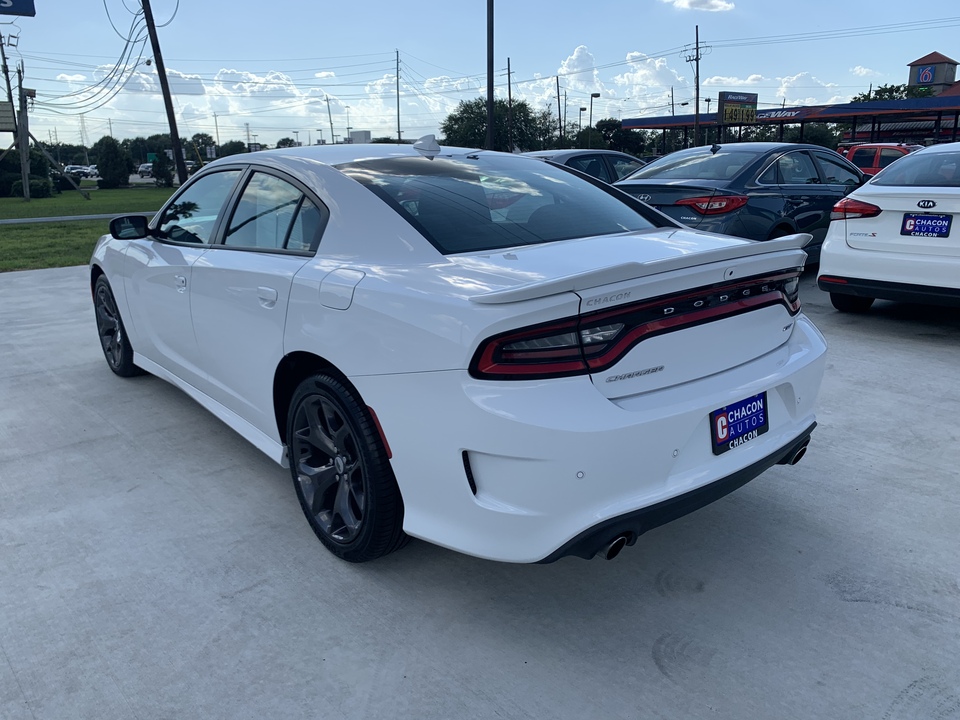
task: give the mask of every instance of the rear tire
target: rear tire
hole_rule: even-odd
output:
[[[356,563],[377,559],[402,547],[409,539],[403,531],[403,501],[378,430],[369,412],[342,380],[330,374],[323,373],[312,376],[301,383],[293,395],[288,416],[287,433],[291,474],[301,508],[318,538],[334,554],[344,560]]]
[[[835,309],[841,312],[856,313],[864,313],[868,311],[874,302],[874,298],[843,294],[830,292],[830,298],[831,302]]]

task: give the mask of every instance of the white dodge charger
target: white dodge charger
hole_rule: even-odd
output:
[[[816,423],[813,408],[824,370],[825,340],[801,311],[797,288],[809,235],[796,235],[761,243],[692,231],[610,186],[528,157],[438,146],[430,137],[414,145],[349,145],[294,148],[228,157],[207,165],[177,192],[155,217],[117,217],[93,253],[90,278],[100,339],[109,368],[124,378],[146,371],[173,383],[289,471],[303,511],[320,540],[334,554],[353,563],[377,558],[402,546],[411,536],[476,556],[510,562],[549,562],[568,555],[612,557],[646,531],[720,498],[772,466],[799,461]]]

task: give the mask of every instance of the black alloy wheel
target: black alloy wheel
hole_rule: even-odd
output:
[[[288,422],[288,443],[291,473],[301,507],[316,535],[331,552],[348,562],[361,562],[376,559],[401,547],[408,539],[402,530],[403,504],[383,443],[369,413],[342,381],[330,375],[322,374],[309,378],[300,384],[292,400]]]
[[[94,284],[94,302],[98,333],[104,355],[110,369],[116,374],[122,377],[130,377],[142,374],[142,370],[133,364],[133,350],[130,344],[110,286],[105,276],[101,275]]]

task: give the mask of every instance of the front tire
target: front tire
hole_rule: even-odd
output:
[[[122,377],[133,377],[144,372],[133,363],[133,350],[128,338],[110,286],[105,276],[101,275],[95,283],[93,292],[98,334],[107,364],[114,373]]]
[[[835,309],[841,312],[856,313],[863,313],[867,312],[874,302],[874,298],[843,294],[830,292],[830,298],[831,302]]]
[[[367,408],[359,402],[352,391],[337,377],[326,373],[315,375],[303,381],[294,393],[288,414],[287,437],[292,478],[300,505],[314,532],[327,549],[344,560],[357,563],[377,559],[403,546],[409,538],[403,532],[403,502],[379,433]]]

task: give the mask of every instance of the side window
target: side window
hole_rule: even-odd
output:
[[[283,249],[303,195],[300,190],[284,180],[265,173],[255,172],[243,191],[231,218],[224,240],[225,246],[271,250]]]
[[[856,186],[860,184],[861,180],[859,176],[837,158],[832,157],[828,154],[824,153],[814,152],[823,172],[827,184],[838,184],[848,186]]]
[[[601,157],[597,155],[587,155],[569,159],[566,164],[571,167],[606,182],[612,182],[612,179]]]
[[[241,174],[241,170],[229,170],[210,174],[196,181],[179,194],[164,210],[159,227],[162,237],[179,242],[210,243],[218,215]]]
[[[616,175],[615,181],[622,179],[644,165],[639,160],[631,160],[617,156],[610,158]]]
[[[880,154],[879,168],[884,168],[904,156],[905,153],[897,149],[891,148],[882,148]]]
[[[774,162],[761,173],[757,180],[758,184],[769,185],[778,185],[781,181],[778,175],[778,163]]]
[[[285,249],[297,251],[314,251],[318,245],[320,232],[323,224],[323,215],[317,206],[305,197],[297,212],[285,245]]]
[[[778,168],[782,183],[791,185],[800,184],[814,184],[820,182],[819,175],[811,158],[805,152],[790,152],[781,157],[778,161]]]
[[[875,158],[876,148],[861,148],[859,149],[855,149],[848,157],[853,164],[862,169],[872,167]]]

